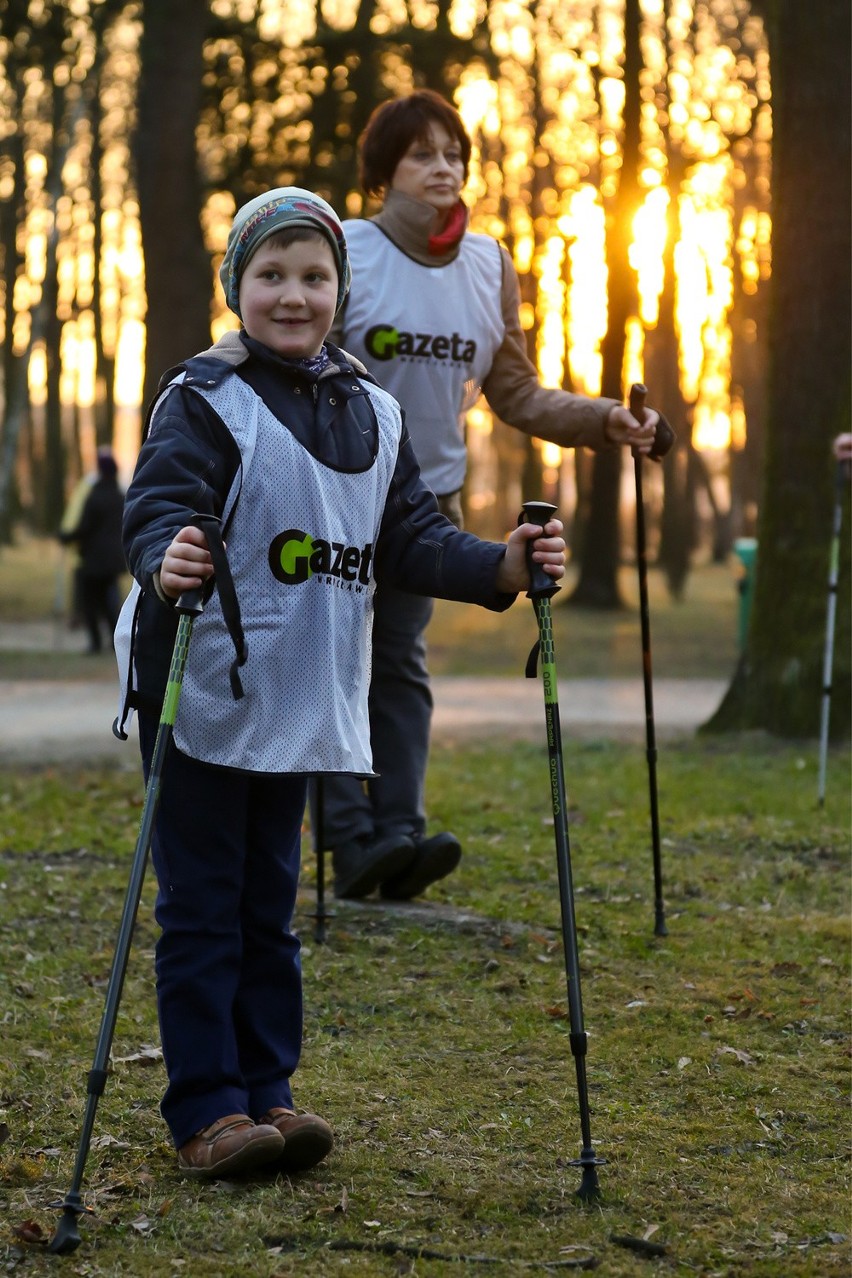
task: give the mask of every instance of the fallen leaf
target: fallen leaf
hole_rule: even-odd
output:
[[[546,1014],[546,1015],[554,1019],[567,1019],[568,1013],[566,1009],[558,1005],[553,1005],[544,1009]]]
[[[19,1225],[15,1226],[13,1230],[14,1235],[26,1243],[31,1244],[42,1244],[46,1243],[46,1238],[38,1222],[30,1220],[26,1220]]]
[[[683,1056],[678,1059],[677,1066],[679,1070],[683,1070],[687,1066],[692,1063],[692,1058],[687,1056]]]
[[[754,1058],[747,1052],[741,1049],[737,1049],[729,1046],[723,1046],[718,1048],[716,1054],[733,1054],[739,1062],[743,1064],[750,1064],[754,1063]]]
[[[114,1063],[137,1063],[143,1065],[149,1065],[160,1062],[163,1058],[162,1049],[158,1047],[149,1047],[127,1056],[114,1058]]]

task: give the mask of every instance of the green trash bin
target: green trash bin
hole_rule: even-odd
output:
[[[752,602],[758,543],[755,538],[737,538],[734,543],[734,551],[739,560],[738,586],[739,594],[738,639],[740,651],[744,651]]]

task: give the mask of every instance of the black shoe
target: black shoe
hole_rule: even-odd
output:
[[[414,841],[406,835],[394,835],[372,843],[363,837],[341,845],[333,851],[334,893],[338,898],[360,898],[368,895],[387,879],[404,873],[415,857]]]
[[[408,900],[420,895],[428,886],[451,873],[461,860],[461,846],[457,838],[449,832],[443,832],[433,836],[414,840],[415,858],[408,868],[392,878],[382,881],[380,891],[382,898],[390,900]]]

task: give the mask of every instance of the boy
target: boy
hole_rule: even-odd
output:
[[[563,526],[555,519],[543,530],[524,524],[501,546],[461,533],[439,513],[434,496],[422,483],[397,403],[325,337],[349,287],[349,262],[341,223],[326,202],[300,188],[278,188],[254,199],[237,212],[219,275],[229,304],[243,326],[179,368],[155,404],[126,502],[123,544],[141,593],[137,606],[125,606],[124,627],[134,614],[132,703],[139,711],[143,765],[149,769],[176,626],[173,603],[182,592],[208,584],[214,570],[204,533],[190,522],[194,512],[221,517],[247,641],[241,700],[232,698],[227,671],[233,655],[217,591],[194,626],[171,754],[166,766],[152,852],[158,883],[157,998],[168,1085],[161,1107],[185,1174],[202,1178],[271,1167],[293,1172],[316,1165],[332,1148],[333,1134],[323,1118],[295,1112],[289,1080],[298,1062],[302,1033],[299,943],[289,929],[295,902],[307,777],[317,773],[372,774],[367,707],[373,589],[377,577],[419,592],[504,609],[527,584],[526,545],[534,539],[534,557],[555,580],[564,574]],[[406,867],[382,865],[384,875]]]

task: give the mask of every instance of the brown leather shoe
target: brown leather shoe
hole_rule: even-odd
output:
[[[178,1166],[183,1173],[193,1178],[212,1178],[244,1173],[274,1161],[283,1154],[285,1143],[283,1136],[274,1126],[256,1124],[246,1115],[236,1114],[221,1118],[200,1132],[178,1150]]]
[[[260,1123],[273,1126],[284,1139],[285,1145],[283,1153],[274,1163],[275,1171],[296,1172],[312,1168],[324,1159],[330,1151],[334,1142],[333,1132],[328,1123],[320,1117],[312,1114],[296,1114],[294,1110],[278,1107],[270,1110],[261,1118]]]

